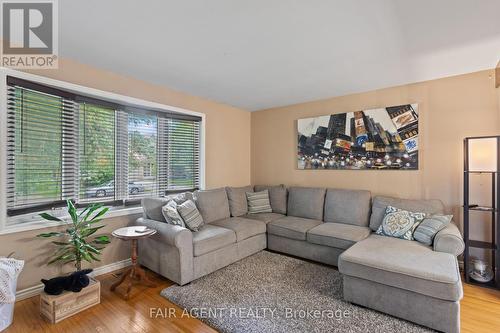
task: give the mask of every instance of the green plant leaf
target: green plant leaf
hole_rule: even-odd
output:
[[[74,224],[76,225],[78,222],[78,218],[77,214],[76,209],[73,203],[69,198],[67,201],[67,206],[68,212],[71,217]]]
[[[64,221],[60,219],[47,213],[40,213],[39,216],[40,216],[44,219],[46,220],[53,221],[63,222]]]
[[[91,253],[89,253],[89,255],[93,260],[98,261],[102,261],[100,259],[95,256]]]
[[[97,254],[100,254],[100,251],[98,249],[93,246],[89,244],[85,244],[85,246],[88,250],[89,252]]]
[[[80,217],[88,210],[90,206],[88,206],[84,208],[78,215],[78,217]]]
[[[109,244],[110,242],[110,238],[108,236],[104,235],[100,236],[99,236],[94,239],[94,243],[99,244]]]
[[[88,252],[83,252],[81,253],[83,258],[83,259],[90,263],[92,262],[92,258],[89,254]]]
[[[105,226],[97,226],[99,227],[87,228],[83,229],[81,232],[81,237],[87,237],[93,234],[99,230],[100,229],[104,227]]]
[[[63,246],[69,245],[69,243],[65,242],[52,241],[52,243],[56,245]]]
[[[64,261],[62,261],[62,265],[67,265],[65,264],[71,263],[76,261],[76,257],[71,257],[73,258],[70,258]]]
[[[54,258],[59,256],[62,255],[69,253],[74,253],[74,249],[70,246],[64,246],[66,247],[61,247],[57,250],[56,251],[51,257]]]
[[[96,224],[102,221],[104,219],[99,219],[95,220],[92,220],[88,222],[88,225],[95,224]]]
[[[71,257],[75,255],[74,254],[70,252],[66,252],[68,253],[64,253],[54,258],[48,262],[48,265],[52,264],[58,261],[62,261],[67,260]]]
[[[43,237],[45,238],[57,236],[59,237],[64,235],[63,233],[57,232],[50,232],[48,233],[42,233],[37,235],[37,237]]]
[[[109,209],[109,207],[106,207],[104,208],[95,215],[91,220],[92,221],[94,221],[105,214]]]
[[[92,213],[104,205],[99,203],[97,204],[93,204],[88,207],[88,209],[89,209],[87,213],[83,219],[83,221],[85,221],[86,222]]]

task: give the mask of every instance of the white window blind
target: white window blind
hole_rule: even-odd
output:
[[[185,189],[199,188],[200,176],[200,122],[176,118],[159,117],[158,121],[159,135],[158,143],[159,145],[158,164],[159,172],[159,192],[162,193],[170,191],[181,191]]]
[[[14,86],[9,86],[7,96],[8,101],[7,116],[8,137],[7,148],[8,153],[7,160],[8,169],[7,174],[7,207],[14,211],[33,206],[38,206],[54,203],[74,196],[76,168],[76,125],[75,121],[76,107],[75,103],[62,97],[38,92],[32,90]]]
[[[161,112],[116,104],[70,93],[9,77],[7,96],[8,101],[7,184],[7,212],[9,216],[41,211],[64,205],[65,199],[71,199],[80,205],[96,202],[118,205],[137,203],[143,197],[164,195],[170,191],[199,189],[200,173],[200,118],[176,113]]]
[[[158,116],[141,113],[129,113],[128,122],[128,198],[140,198],[150,196],[158,196],[158,163],[157,159],[158,151]]]
[[[199,139],[200,133],[199,122],[171,118],[166,120],[169,124],[167,132],[168,137],[167,144],[168,178],[167,182],[168,186],[167,190],[179,190],[189,188],[195,188],[199,187],[199,183],[200,143]]]
[[[90,103],[84,102],[79,104],[79,202],[85,202],[96,201],[115,200],[115,112],[113,109],[96,105]]]

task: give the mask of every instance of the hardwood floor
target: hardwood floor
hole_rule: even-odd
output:
[[[181,309],[158,294],[162,289],[172,284],[169,280],[148,271],[149,276],[158,287],[152,288],[136,285],[132,290],[129,301],[125,301],[118,293],[124,293],[124,286],[117,287],[117,294],[109,290],[112,283],[117,279],[112,273],[100,276],[99,279],[102,283],[101,304],[84,311],[57,324],[49,324],[39,316],[39,296],[17,302],[15,306],[14,324],[5,331],[6,333],[47,332],[68,333],[75,332],[217,332],[211,328],[195,318],[181,318],[182,313]],[[461,303],[461,326],[464,333],[500,332],[500,291],[464,284],[464,298]],[[150,308],[161,308],[164,314],[168,308],[175,308],[176,318],[150,318]]]
[[[117,286],[116,292],[110,292],[110,286],[117,280],[116,273],[110,273],[97,277],[101,282],[101,303],[81,313],[68,318],[56,324],[51,324],[45,321],[39,314],[39,296],[17,302],[15,306],[14,321],[11,327],[3,332],[8,333],[45,332],[67,333],[80,332],[97,332],[101,333],[112,332],[217,332],[200,321],[194,318],[181,317],[182,313],[181,309],[160,295],[160,291],[172,284],[172,282],[147,270],[148,277],[156,284],[156,288],[148,288],[138,284],[133,286],[128,302],[121,297],[125,293],[126,285]],[[150,318],[150,308],[161,308],[162,313],[166,313],[168,308],[175,308],[177,318]]]
[[[466,333],[495,332],[500,332],[500,291],[484,288],[469,284],[464,284],[464,297],[461,303],[461,332]]]

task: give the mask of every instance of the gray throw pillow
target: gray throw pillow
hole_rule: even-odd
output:
[[[246,197],[246,192],[253,192],[253,186],[246,186],[244,187],[226,187],[227,197],[228,197],[229,205],[231,216],[236,217],[241,216],[247,214],[248,210],[247,198]]]
[[[426,245],[431,246],[433,243],[434,238],[437,233],[444,228],[452,221],[453,215],[431,215],[433,216],[426,217],[416,228],[413,236],[415,240]]]
[[[204,223],[203,219],[194,202],[190,200],[188,200],[183,203],[177,206],[177,209],[183,220],[187,228],[193,231],[198,231]]]
[[[267,213],[271,213],[272,209],[270,203],[268,190],[257,192],[246,192],[246,195],[248,203],[248,214]]]
[[[409,240],[414,240],[413,235],[416,228],[422,221],[425,217],[425,213],[418,213],[396,208],[392,206],[387,206],[384,217],[382,223],[378,229],[377,228],[376,234],[382,235]]]
[[[162,213],[167,223],[180,226],[185,227],[185,224],[182,218],[179,214],[177,210],[177,204],[174,200],[170,200],[167,204],[162,207]]]

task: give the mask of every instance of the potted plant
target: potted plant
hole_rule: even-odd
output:
[[[106,235],[95,236],[94,234],[106,225],[98,225],[109,208],[105,207],[101,204],[91,204],[78,213],[76,208],[71,200],[67,200],[67,209],[73,223],[64,232],[57,232],[41,233],[36,237],[50,238],[55,237],[61,239],[56,241],[52,241],[58,248],[47,264],[59,263],[63,264],[74,263],[76,271],[81,271],[82,260],[89,262],[96,261],[100,261],[99,257],[106,244],[110,243],[109,237]],[[64,222],[63,220],[47,213],[43,213],[39,215],[46,220]]]
[[[100,303],[100,285],[99,281],[91,279],[87,275],[92,269],[82,270],[82,261],[84,260],[90,263],[94,261],[100,261],[99,257],[106,244],[110,243],[109,236],[94,234],[105,225],[99,225],[108,208],[100,204],[91,204],[78,213],[71,199],[67,201],[67,209],[72,222],[65,231],[44,233],[37,235],[37,237],[58,239],[51,242],[58,248],[47,264],[59,263],[63,264],[74,263],[76,271],[68,275],[45,280],[41,280],[45,286],[41,296],[40,307],[40,314],[52,323],[56,323],[89,307]],[[41,217],[50,221],[64,222],[63,220],[47,213],[41,213]],[[64,294],[64,290],[73,292]]]

